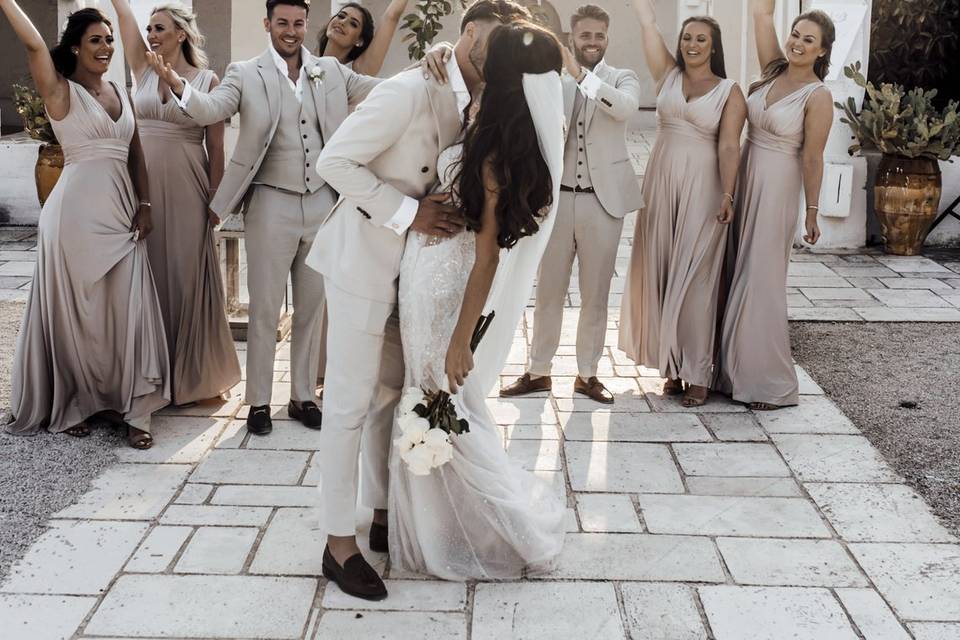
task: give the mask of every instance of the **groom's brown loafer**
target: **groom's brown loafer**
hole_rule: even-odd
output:
[[[388,540],[388,526],[384,524],[379,524],[375,522],[371,524],[369,535],[369,546],[372,551],[380,553],[389,553]]]
[[[586,380],[577,375],[574,385],[574,392],[585,395],[595,401],[604,404],[614,404],[614,395],[594,376]]]
[[[382,580],[375,570],[370,566],[359,552],[347,559],[342,568],[335,560],[327,547],[324,551],[322,565],[322,573],[328,579],[336,583],[344,593],[359,598],[374,601],[384,600],[387,596],[387,590]]]
[[[525,373],[512,384],[500,389],[500,397],[510,397],[521,396],[537,392],[546,391],[550,391],[552,387],[552,381],[550,376],[545,376],[533,378],[530,373]]]

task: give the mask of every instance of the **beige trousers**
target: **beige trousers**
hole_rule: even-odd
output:
[[[321,350],[319,328],[324,299],[323,277],[304,263],[323,218],[336,201],[335,192],[326,186],[315,192],[301,195],[257,184],[244,218],[248,279],[249,307],[246,400],[252,407],[271,404],[278,321],[289,278],[292,282],[294,312],[292,322],[291,353],[291,399],[299,402],[315,400],[317,369]]]
[[[552,360],[560,343],[564,303],[567,294],[574,258],[579,261],[578,279],[581,302],[576,341],[576,353],[579,375],[586,379],[595,376],[604,345],[607,323],[609,294],[623,221],[608,214],[594,193],[561,192],[556,221],[541,263],[537,283],[530,371],[532,375],[545,376],[551,374]]]
[[[326,280],[328,329],[327,358],[324,393],[324,426],[317,455],[321,478],[320,484],[322,521],[329,536],[355,536],[355,517],[358,493],[358,476],[362,475],[362,503],[369,508],[385,509],[387,505],[389,451],[394,414],[402,392],[404,369],[397,305],[358,297]]]

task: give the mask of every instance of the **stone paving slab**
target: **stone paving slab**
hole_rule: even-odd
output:
[[[960,546],[939,544],[851,543],[850,549],[856,559],[902,619],[920,621],[924,620],[960,622],[960,582],[957,578],[960,573]]]
[[[501,640],[507,638],[568,638],[572,632],[594,640],[619,640],[625,637],[614,585],[607,583],[583,583],[542,582],[538,583],[486,584],[478,585],[474,598],[472,639],[477,640]]]
[[[708,586],[699,589],[701,599],[716,640],[782,640],[787,637],[793,640],[857,640],[857,636],[849,624],[842,608],[826,588]]]
[[[0,592],[25,594],[100,595],[105,591],[149,529],[149,524],[138,522],[73,521],[52,521],[50,529],[39,538],[20,561],[16,563],[0,587]]]
[[[297,639],[303,636],[317,588],[316,579],[245,576],[219,576],[127,575],[120,578],[103,601],[85,629],[87,635],[98,636]]]
[[[866,638],[874,638],[886,640],[910,640],[910,636],[878,593],[872,589],[864,588],[843,588],[834,590],[842,604],[854,622]]]
[[[708,636],[699,612],[694,589],[684,584],[653,583],[625,583],[620,586],[628,629],[628,637],[632,640],[707,640]]]
[[[4,594],[0,596],[0,621],[3,629],[2,633],[5,640],[60,640],[64,638],[70,638],[96,603],[97,597]]]

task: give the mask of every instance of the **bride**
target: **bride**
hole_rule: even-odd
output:
[[[410,232],[402,261],[399,285],[399,308],[407,387],[452,391],[457,415],[470,423],[470,433],[451,437],[454,458],[425,477],[412,474],[394,446],[390,461],[389,544],[392,563],[404,570],[431,574],[449,580],[508,578],[549,569],[561,550],[564,532],[565,500],[549,485],[508,458],[500,432],[485,402],[503,367],[554,221],[563,162],[563,102],[559,72],[563,63],[559,43],[551,33],[525,22],[497,27],[490,37],[483,72],[486,84],[474,122],[469,125],[463,143],[443,151],[438,162],[441,192],[450,192],[467,220],[467,231],[444,241]],[[481,315],[496,314],[475,355],[470,352],[470,339]],[[394,437],[401,435],[395,422]]]

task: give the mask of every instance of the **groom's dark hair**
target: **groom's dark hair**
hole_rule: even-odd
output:
[[[525,7],[511,0],[477,0],[467,9],[462,18],[460,32],[464,33],[467,23],[478,21],[496,21],[502,24],[507,24],[521,20],[531,20],[531,14]]]
[[[304,8],[309,15],[310,4],[310,0],[267,0],[266,3],[267,18],[272,19],[275,7],[279,5],[289,5]]]

